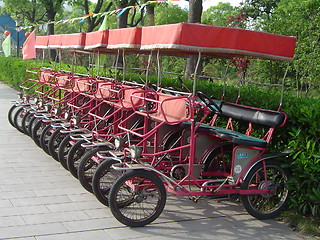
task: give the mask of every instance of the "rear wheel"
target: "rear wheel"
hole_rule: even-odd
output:
[[[109,206],[114,217],[120,222],[131,227],[140,227],[148,224],[154,221],[163,211],[166,201],[166,191],[162,180],[152,172],[144,170],[132,170],[125,173],[115,181],[110,191],[109,200]]]
[[[41,147],[40,142],[40,137],[44,128],[47,126],[40,118],[34,125],[32,128],[32,138],[37,146]]]
[[[67,135],[62,141],[59,146],[58,153],[58,157],[59,161],[64,168],[68,170],[67,161],[67,156],[71,148],[74,144],[74,142],[75,141],[71,140],[71,135]]]
[[[207,174],[208,176],[212,176],[211,175],[210,173],[214,174],[215,173],[219,173],[223,172],[227,174],[230,174],[231,170],[231,166],[232,156],[233,146],[231,145],[222,145],[216,148],[207,155],[204,160],[204,165],[203,172]]]
[[[23,108],[18,109],[15,114],[13,119],[14,125],[19,132],[24,133],[22,126],[22,120],[25,115],[28,111],[28,110],[22,107]]]
[[[62,128],[60,127],[58,128],[56,128],[56,129],[52,134],[48,142],[48,149],[51,156],[57,161],[59,161],[58,155],[58,151],[59,147],[60,144],[67,135],[60,132],[60,131]]]
[[[56,129],[54,128],[53,128],[50,124],[46,126],[43,130],[40,137],[40,145],[45,152],[50,155],[50,153],[48,147],[48,143],[50,138]]]
[[[92,186],[92,182],[93,176],[97,167],[99,163],[97,153],[100,151],[110,150],[106,147],[97,147],[90,150],[84,154],[80,160],[78,170],[78,178],[81,184],[87,191],[92,192],[93,192]]]
[[[14,104],[9,110],[8,113],[8,120],[11,126],[15,127],[14,122],[14,117],[16,113],[19,109],[23,108],[24,107],[20,106]]]
[[[79,140],[81,141],[77,141],[70,149],[67,156],[66,161],[68,169],[72,175],[76,178],[78,178],[78,173],[79,163],[81,158],[85,153],[86,152],[90,150],[89,148],[84,148],[80,145],[87,142],[84,140]]]
[[[240,189],[251,190],[259,190],[269,188],[270,190],[268,194],[255,194],[241,195],[241,200],[243,205],[249,214],[259,219],[267,219],[276,217],[286,207],[288,200],[289,193],[288,186],[288,178],[289,174],[287,169],[280,168],[280,163],[276,161],[271,160],[266,162],[266,173],[262,163],[259,163],[252,168],[248,174],[248,175],[242,184]],[[267,182],[264,176],[265,172],[267,177]]]
[[[30,120],[29,124],[28,125],[28,129],[27,127],[28,131],[28,135],[32,138],[32,134],[34,126],[42,119],[40,118],[35,117],[37,116],[33,116]]]
[[[34,115],[35,114],[31,113],[31,111],[28,111],[24,116],[22,120],[22,129],[25,134],[29,135],[29,124]]]
[[[95,172],[93,177],[92,184],[93,191],[98,200],[103,204],[107,206],[109,206],[109,194],[111,187],[114,182],[119,176],[122,173],[119,171],[117,171],[112,168],[112,164],[119,163],[119,161],[113,160],[106,160],[99,165]]]

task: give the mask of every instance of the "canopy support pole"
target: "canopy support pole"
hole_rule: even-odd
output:
[[[146,85],[148,85],[149,81],[148,82],[149,78],[149,74],[150,68],[152,62],[152,58],[153,52],[152,49],[148,59],[148,63],[146,71]]]
[[[282,84],[281,95],[280,101],[279,110],[282,108],[283,100],[284,91],[285,79],[287,75],[289,68],[289,64],[290,64],[288,61],[287,66],[284,76],[282,80]]]
[[[159,49],[157,52],[157,61],[158,71],[157,78],[158,76],[157,83],[157,87],[159,88],[161,84],[162,68],[160,53]]]
[[[122,78],[124,82],[125,80],[126,68],[125,53],[125,49],[123,49],[122,52],[123,66],[123,71],[122,75],[123,73],[123,78]]]
[[[118,66],[119,57],[120,53],[120,49],[118,49],[116,60],[115,67],[115,80],[117,80],[117,76]]]
[[[197,72],[200,64],[201,56],[201,52],[199,52],[198,55],[197,63],[195,68],[194,75],[193,91],[193,96],[195,96],[196,92],[196,86]]]

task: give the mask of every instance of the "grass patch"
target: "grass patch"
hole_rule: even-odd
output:
[[[318,217],[312,217],[304,216],[294,211],[286,211],[282,213],[281,218],[282,221],[289,225],[289,227],[295,231],[296,231],[302,235],[307,236],[315,237],[320,240],[320,218]]]

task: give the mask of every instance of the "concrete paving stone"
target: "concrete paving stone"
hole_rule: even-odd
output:
[[[56,171],[59,170],[54,167],[56,166],[52,167],[48,166],[50,165],[46,166],[30,166],[28,165],[24,167],[14,167],[15,171],[19,173],[20,172],[27,172],[31,175],[35,175],[40,172],[44,172],[52,170]]]
[[[79,188],[83,188],[80,182],[76,179],[74,178],[73,180],[73,176],[71,179],[71,176],[58,176],[60,175],[54,177],[58,180],[53,180],[52,183],[58,188],[62,187],[63,188],[74,188],[78,189]],[[59,177],[67,177],[70,179],[68,180],[59,180]]]
[[[55,204],[47,205],[47,208],[52,212],[71,211],[79,210],[80,209],[84,210],[91,209],[95,209],[104,208],[104,206],[96,200],[92,201],[82,202],[76,202],[59,204]]]
[[[69,203],[73,201],[65,195],[60,195],[62,196],[57,196],[51,197],[53,196],[47,197],[35,197],[16,199],[11,199],[12,204],[15,206],[27,206],[44,205],[57,204]]]
[[[0,200],[0,208],[4,208],[11,207],[13,206],[10,200],[4,199],[5,200]]]
[[[22,237],[20,238],[19,236],[18,238],[14,238],[14,240],[36,240],[36,238],[34,237]],[[6,238],[6,240],[10,240],[9,239],[11,240],[13,238]]]
[[[0,217],[9,216],[14,216],[28,214],[37,214],[48,213],[49,211],[47,207],[43,205],[37,206],[18,207],[10,207],[0,208]]]
[[[36,190],[51,189],[55,188],[54,184],[52,183],[36,183],[30,184],[22,183],[24,184],[19,184],[9,185],[11,186],[5,185],[4,185],[0,187],[4,190],[2,191],[19,191]]]
[[[51,189],[44,189],[36,190],[32,191],[39,197],[46,196],[55,196],[71,194],[84,194],[89,193],[79,184],[79,186],[70,188],[68,187],[58,187],[52,183],[55,188]]]
[[[34,167],[36,170],[41,167],[44,168],[48,168],[46,167],[51,166],[56,165],[56,163],[52,163],[43,161],[26,161],[26,160],[19,162],[14,162],[14,165],[13,164],[13,162],[7,160],[7,162],[3,163],[1,166],[1,168],[11,167],[14,166],[15,167],[13,168],[21,169],[26,167]]]
[[[15,173],[15,171],[13,167],[10,167],[0,170],[1,172],[1,176],[3,176],[4,177],[7,173],[9,175],[13,173]]]
[[[78,202],[91,201],[97,201],[96,196],[95,198],[94,194],[87,192],[88,193],[76,194],[70,194],[66,195],[74,202]]]
[[[205,237],[203,233],[209,234],[210,233],[215,236],[221,235],[221,239],[224,235],[225,237],[229,236],[230,239],[248,239],[256,237],[258,235],[269,236],[263,239],[278,239],[278,237],[284,237],[280,239],[285,239],[286,236],[289,239],[299,239],[296,235],[287,228],[285,231],[275,232],[263,227],[255,225],[245,224],[241,225],[242,220],[238,221],[233,219],[229,216],[221,218],[203,219],[195,219],[192,221],[183,221],[170,224],[170,227],[176,229],[178,233],[183,235],[187,232],[189,237],[193,236],[194,237],[200,236]],[[237,227],[234,226],[234,221],[237,221]],[[276,225],[281,224],[280,222]]]
[[[78,231],[82,231],[89,230],[89,231],[94,230],[98,230],[116,228],[123,227],[123,225],[113,218],[103,218],[99,219],[95,219],[85,220],[79,221],[65,222],[62,223],[66,229],[70,232]],[[109,230],[108,233],[109,235]]]
[[[72,181],[72,179],[67,175],[50,175],[48,176],[47,172],[43,171],[42,173],[41,171],[41,175],[32,176],[24,177],[23,180],[26,183],[32,183],[47,182],[51,182],[55,184],[61,184],[65,182],[67,184],[71,184],[75,183],[79,184],[79,181]]]
[[[2,186],[7,185],[18,184],[22,184],[26,182],[21,178],[17,178],[11,179],[13,178],[9,179],[11,178],[7,179],[9,178],[0,178],[0,185]]]
[[[36,237],[36,240],[114,240],[108,233],[102,230],[95,230],[95,231],[75,232],[64,234],[59,234],[42,236]]]
[[[107,218],[109,217],[113,218],[112,214],[111,213],[109,208],[105,206],[105,208],[101,209],[91,209],[85,210],[83,211],[87,214],[93,219]]]
[[[32,215],[22,215],[22,219],[29,225],[33,224],[52,223],[60,223],[72,221],[86,220],[91,219],[91,217],[81,210],[77,211],[67,212],[49,213],[47,213]]]
[[[25,172],[21,172],[17,173],[14,169],[12,172],[2,172],[0,178],[0,182],[1,184],[1,179],[12,179],[13,184],[14,182],[15,179],[24,178],[28,178],[33,175],[29,174],[31,173]],[[39,172],[35,174],[37,175],[35,176],[42,176],[44,177],[48,175],[48,172]]]
[[[26,198],[35,197],[36,196],[33,191],[18,191],[14,192],[1,192],[0,197],[0,199],[11,199],[22,198]]]
[[[20,217],[22,216],[9,216],[7,217],[1,217],[0,220],[0,228],[3,227],[17,226],[26,225],[26,224],[22,218]]]
[[[159,237],[160,236],[166,237],[166,239],[171,239],[171,235],[175,234],[178,232],[176,230],[170,227],[170,224],[151,224],[141,228],[134,228],[126,227],[116,228],[105,230],[112,238],[117,240],[134,239],[141,239],[139,238],[151,239],[155,236]]]
[[[17,226],[2,228],[0,228],[0,239],[28,238],[42,235],[51,234],[63,233],[67,233],[67,231],[61,223],[52,223],[48,224],[27,225],[23,226]]]

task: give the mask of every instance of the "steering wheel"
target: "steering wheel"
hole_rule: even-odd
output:
[[[217,113],[222,113],[222,111],[220,107],[218,105],[213,99],[209,97],[204,93],[200,91],[199,92],[198,90],[197,95],[206,105],[212,112]]]

